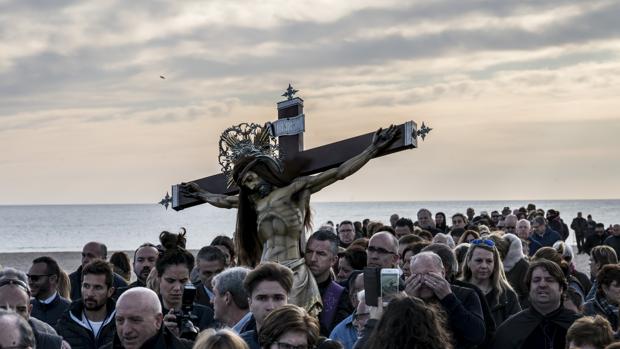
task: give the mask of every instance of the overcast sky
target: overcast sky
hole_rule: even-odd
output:
[[[0,0],[0,204],[143,203],[159,201],[171,185],[220,172],[217,157],[219,136],[225,128],[243,121],[261,123],[276,119],[276,103],[290,82],[305,101],[306,124],[305,147],[310,148],[406,121],[425,122],[435,129],[419,148],[376,159],[353,176],[318,193],[313,200],[330,201],[561,199],[620,198],[620,34],[618,1],[366,1],[126,1]]]

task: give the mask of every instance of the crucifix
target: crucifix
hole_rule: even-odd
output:
[[[289,84],[286,92],[281,95],[287,99],[277,103],[278,120],[271,124],[271,132],[278,140],[280,152],[284,160],[300,157],[304,160],[300,171],[300,175],[312,175],[338,166],[359,153],[371,142],[374,132],[372,132],[307,150],[303,146],[305,126],[305,116],[303,112],[303,99],[294,96],[298,91]],[[418,131],[416,122],[410,121],[396,126],[399,130],[397,137],[389,147],[378,153],[375,157],[383,156],[396,152],[417,147],[417,135],[424,140],[427,134],[432,130],[423,123]],[[225,174],[221,173],[192,181],[209,192],[232,195],[238,193],[238,189],[235,185],[228,187]],[[194,198],[183,195],[178,184],[172,186],[172,197],[168,193],[159,203],[167,208],[170,204],[174,210],[178,211],[204,203]]]
[[[308,150],[303,150],[303,133],[305,128],[302,98],[293,96],[297,91],[289,84],[284,101],[278,102],[278,120],[263,126],[244,123],[225,130],[220,139],[220,153],[219,160],[224,174],[215,175],[194,181],[173,186],[172,197],[162,200],[162,205],[172,200],[172,206],[176,211],[203,203],[207,203],[220,208],[237,208],[237,222],[234,234],[235,247],[240,264],[252,267],[265,262],[277,262],[291,269],[294,273],[293,288],[290,293],[289,302],[303,307],[311,314],[318,315],[323,308],[317,284],[303,258],[306,240],[305,233],[311,226],[310,195],[353,174],[373,158],[416,147],[418,134],[423,138],[431,129],[424,126],[418,131],[413,121]]]

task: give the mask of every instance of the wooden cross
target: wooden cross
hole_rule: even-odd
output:
[[[283,94],[287,99],[277,103],[278,115],[278,120],[272,123],[272,131],[278,138],[279,147],[284,161],[302,156],[303,160],[299,175],[310,175],[322,172],[340,165],[349,159],[357,155],[370,145],[375,132],[372,132],[318,147],[307,150],[303,150],[303,134],[305,128],[302,99],[293,95],[297,92],[289,85],[287,92]],[[415,122],[409,121],[397,126],[400,131],[394,142],[377,156],[383,156],[396,152],[417,147],[417,136],[425,137],[431,130],[423,124],[419,131]],[[211,193],[234,195],[238,192],[238,187],[227,188],[225,175],[221,173],[192,181]],[[203,202],[184,196],[178,184],[172,186],[172,197],[167,196],[159,203],[167,207],[170,202],[176,211],[202,204]]]

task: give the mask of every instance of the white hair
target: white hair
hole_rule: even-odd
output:
[[[410,266],[413,267],[414,264],[416,260],[420,258],[427,259],[428,259],[434,262],[437,267],[444,272],[444,268],[442,260],[436,253],[429,251],[423,251],[413,256],[410,261]],[[412,267],[412,273],[414,272]]]

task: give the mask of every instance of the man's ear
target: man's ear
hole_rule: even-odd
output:
[[[113,286],[109,288],[107,294],[107,298],[111,298],[112,296],[115,292],[115,287]]]
[[[157,313],[155,316],[155,320],[156,326],[158,329],[162,327],[161,326],[163,322],[163,314],[161,313]]]
[[[227,305],[231,304],[232,302],[232,296],[230,292],[228,290],[224,295],[224,300]]]

